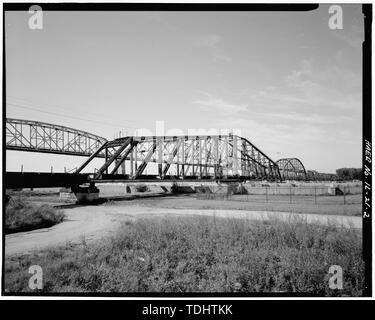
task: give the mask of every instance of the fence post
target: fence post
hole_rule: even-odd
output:
[[[290,185],[290,203],[292,203],[292,191],[291,193],[292,188]]]
[[[344,204],[346,204],[346,189],[345,185],[343,189],[344,197]]]
[[[315,192],[315,204],[317,204],[317,193],[316,186],[314,186]]]

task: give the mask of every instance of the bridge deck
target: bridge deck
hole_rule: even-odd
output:
[[[159,179],[155,176],[147,176],[137,179],[133,179],[126,175],[104,175],[102,179],[92,179],[90,174],[55,173],[39,172],[5,172],[5,188],[8,189],[31,188],[65,187],[70,187],[92,182],[97,183],[113,183],[118,182],[141,183],[156,183],[191,182],[195,182],[199,181],[203,182],[216,181],[211,177],[205,177],[201,178],[197,177],[192,177],[188,179],[181,180],[174,177],[165,177],[163,180]],[[220,179],[221,182],[233,182],[240,181],[243,179],[237,178],[226,178],[224,179]]]

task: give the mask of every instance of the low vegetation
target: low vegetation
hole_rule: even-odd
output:
[[[7,203],[5,215],[5,232],[6,234],[24,231],[28,231],[36,229],[50,227],[54,225],[63,221],[64,217],[63,213],[48,205],[37,206],[24,201],[20,198],[10,198]]]
[[[122,226],[117,234],[99,243],[88,244],[82,238],[82,244],[77,246],[68,246],[32,255],[8,258],[5,265],[5,292],[31,291],[28,287],[28,266],[39,265],[43,268],[44,292],[191,292],[286,293],[309,293],[313,295],[328,296],[342,295],[359,296],[363,287],[363,268],[361,244],[361,233],[353,229],[343,229],[333,226],[318,226],[299,221],[287,222],[272,220],[254,222],[237,219],[206,217],[181,217],[177,218],[152,218],[127,222]],[[343,290],[333,290],[329,288],[329,269],[331,265],[340,265],[343,270]]]
[[[336,170],[336,174],[340,180],[348,181],[353,180],[362,180],[363,178],[363,172],[362,168],[341,168]]]

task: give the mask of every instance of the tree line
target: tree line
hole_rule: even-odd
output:
[[[362,168],[339,168],[341,169],[337,169],[336,172],[337,175],[340,180],[354,180],[354,179],[358,180],[362,180],[362,176],[363,172],[362,173]]]

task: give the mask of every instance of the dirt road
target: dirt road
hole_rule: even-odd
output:
[[[43,229],[7,235],[5,242],[5,254],[10,255],[19,254],[65,244],[70,243],[78,243],[83,241],[90,242],[101,238],[115,231],[122,222],[131,219],[153,216],[199,215],[204,215],[220,217],[229,217],[262,220],[269,219],[275,217],[284,220],[294,219],[297,217],[303,219],[310,223],[332,224],[347,227],[362,228],[362,222],[360,217],[334,215],[310,214],[301,214],[282,212],[248,211],[244,210],[226,210],[175,208],[167,208],[125,204],[121,205],[109,205],[78,207],[64,210],[66,217],[65,221],[50,228]]]

